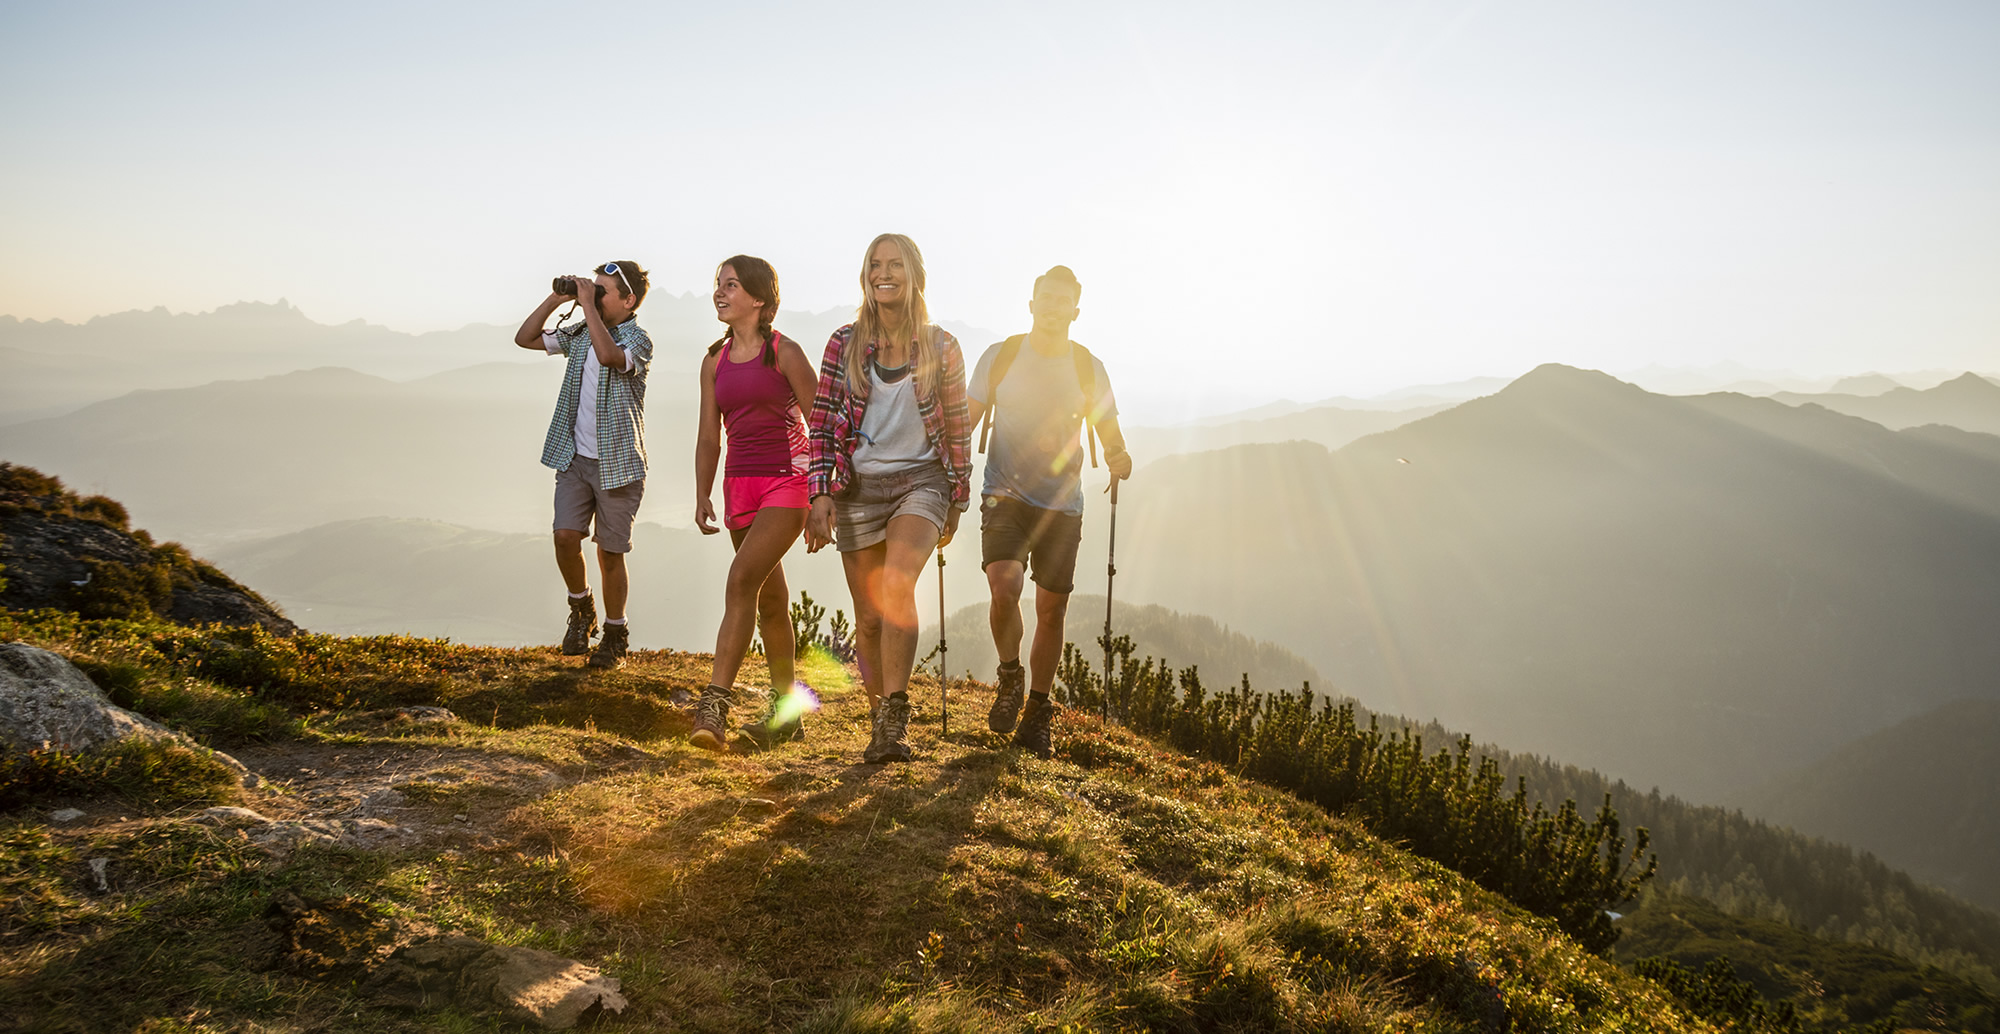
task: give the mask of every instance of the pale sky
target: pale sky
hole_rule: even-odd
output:
[[[1613,371],[1727,361],[1809,374],[2000,366],[2000,5],[1989,2],[1355,3],[390,4],[4,4],[0,92],[0,314],[75,321],[136,307],[200,312],[235,301],[289,299],[320,323],[361,319],[411,331],[519,321],[555,274],[621,256],[650,267],[656,290],[706,292],[715,262],[740,250],[773,260],[790,309],[852,305],[862,247],[881,231],[910,233],[926,251],[933,315],[1005,332],[1023,329],[1032,278],[1054,262],[1070,264],[1086,287],[1075,335],[1105,357],[1128,408],[1357,394],[1563,362]]]

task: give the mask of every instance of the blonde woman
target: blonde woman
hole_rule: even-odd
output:
[[[868,763],[912,760],[906,737],[910,708],[907,690],[915,659],[917,629],[916,582],[931,551],[949,542],[970,499],[970,452],[964,364],[958,341],[928,320],[922,254],[908,236],[884,233],[868,245],[861,272],[862,301],[855,322],[833,333],[824,355],[809,428],[807,543],[810,552],[836,542],[856,612],[855,640],[858,660],[874,714],[871,740],[863,758]]]

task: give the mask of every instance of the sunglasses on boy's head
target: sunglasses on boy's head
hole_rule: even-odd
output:
[[[625,288],[625,294],[629,297],[635,294],[630,281],[622,271],[618,263],[614,262],[608,262],[602,268],[602,273],[618,276]]]

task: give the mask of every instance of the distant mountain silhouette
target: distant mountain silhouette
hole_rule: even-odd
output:
[[[1904,386],[1894,379],[1879,373],[1844,377],[1838,380],[1828,389],[1828,393],[1867,396],[1878,395]]]
[[[253,379],[332,364],[399,380],[524,353],[511,347],[512,327],[473,325],[449,332],[409,334],[357,321],[334,326],[315,322],[282,299],[276,303],[242,302],[202,314],[171,313],[162,308],[105,315],[80,324],[0,317],[0,360],[10,373],[0,384],[0,424],[55,415],[139,389],[187,388],[219,380]]]
[[[1847,744],[1814,763],[1745,795],[1742,804],[1749,812],[1813,835],[1849,843],[1989,909],[2000,908],[2000,769],[1994,766],[1992,745],[2000,736],[2000,700],[1980,699],[1953,702]]]
[[[2000,435],[2000,386],[1970,371],[1927,390],[1897,386],[1878,394],[1809,394],[1781,393],[1771,397],[1791,405],[1815,404],[1839,412],[1861,417],[1896,430],[1928,424],[1942,424],[1973,431]]]
[[[1119,527],[1120,597],[1207,614],[1244,632],[1298,650],[1342,691],[1381,711],[1437,718],[1482,737],[1702,799],[1776,775],[1846,741],[1959,696],[1994,696],[2000,661],[2000,526],[1980,489],[1907,482],[1899,470],[1951,470],[1982,485],[2000,484],[2000,466],[1976,462],[1978,454],[1816,411],[1729,397],[1690,400],[1654,395],[1594,371],[1544,365],[1500,392],[1330,452],[1313,444],[1261,445],[1169,458],[1142,470],[1125,489]],[[1102,569],[1102,506],[1094,502],[1080,571]],[[1864,444],[1890,465],[1856,462]]]
[[[525,528],[547,525],[550,474],[537,463],[560,373],[558,361],[483,369],[403,385],[345,369],[330,368],[182,389],[136,392],[64,416],[0,427],[0,454],[60,476],[75,486],[118,496],[153,529],[203,548],[231,540],[291,531],[339,519],[382,515],[434,518],[475,526]],[[658,391],[650,400],[653,418],[677,422],[672,391]]]
[[[0,418],[0,425],[58,415],[135,390],[186,388],[223,380],[246,380],[330,366],[348,368],[398,382],[480,363],[534,363],[536,356],[513,345],[514,324],[472,324],[453,331],[411,334],[357,320],[338,325],[320,324],[283,299],[275,303],[241,302],[200,314],[173,313],[161,308],[103,315],[79,324],[0,317]],[[675,294],[655,289],[640,310],[639,320],[656,342],[656,360],[664,370],[686,370],[690,380],[701,350],[723,333],[706,291]],[[817,313],[783,312],[777,327],[799,341],[816,363],[833,329],[852,320],[852,309],[837,308]],[[943,323],[970,349],[982,348],[1001,335],[951,321]],[[519,316],[525,316],[542,297],[540,284],[530,284],[521,296]]]

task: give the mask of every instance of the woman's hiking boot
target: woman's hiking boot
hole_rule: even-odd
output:
[[[573,597],[569,599],[570,610],[566,632],[562,642],[562,654],[566,656],[578,656],[590,652],[590,640],[600,631],[592,593],[587,593],[580,598]]]
[[[605,624],[602,637],[587,662],[589,667],[600,669],[614,669],[620,666],[628,650],[629,632],[625,624]]]
[[[782,696],[775,694],[769,697],[756,718],[744,731],[753,743],[760,749],[770,749],[783,743],[798,742],[805,740],[800,701],[793,699],[797,691]]]
[[[989,729],[996,733],[1005,734],[1014,731],[1023,702],[1025,692],[1026,668],[1017,661],[1010,669],[1006,664],[996,668],[995,699],[988,716]]]
[[[883,700],[875,713],[870,745],[864,753],[864,762],[871,764],[890,762],[910,762],[913,754],[905,741],[911,706],[908,700],[891,696]]]
[[[1051,723],[1057,707],[1047,696],[1031,695],[1028,699],[1020,724],[1013,737],[1012,744],[1030,751],[1044,759],[1052,757]]]
[[[697,704],[694,725],[689,737],[689,743],[707,750],[718,751],[725,749],[727,732],[727,713],[731,698],[730,690],[709,684],[703,691]]]

